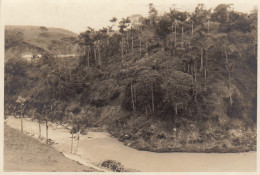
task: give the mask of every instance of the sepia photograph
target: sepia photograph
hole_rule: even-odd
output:
[[[106,172],[250,172],[257,173],[257,98],[258,4],[257,0],[248,1],[222,0],[218,1],[208,0],[195,1],[189,0],[179,1],[167,0],[14,0],[1,0],[1,21],[3,33],[3,63],[2,67],[4,74],[3,117],[1,121],[3,130],[3,172],[10,172]]]

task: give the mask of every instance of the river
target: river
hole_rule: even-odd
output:
[[[97,165],[103,161],[109,159],[119,161],[127,168],[145,172],[222,172],[251,172],[256,171],[256,152],[238,153],[157,153],[145,151],[140,151],[126,146],[106,132],[88,132],[87,135],[81,135],[81,137],[77,153],[81,158],[89,162],[91,162]],[[70,153],[71,147],[71,136],[68,130],[54,125],[49,127],[49,138],[58,143],[53,146],[58,150],[65,153]],[[31,133],[38,137],[38,123],[29,119],[23,119],[24,131]],[[20,130],[20,120],[13,117],[8,117],[5,121],[7,125]],[[46,136],[44,123],[41,127],[43,137]],[[74,144],[74,152],[77,143],[75,139]]]

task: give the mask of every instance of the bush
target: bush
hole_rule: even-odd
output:
[[[123,172],[125,171],[123,165],[119,162],[112,160],[106,160],[102,162],[101,165],[101,166],[106,167],[114,171],[115,172]]]

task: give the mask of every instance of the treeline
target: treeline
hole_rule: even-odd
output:
[[[143,112],[148,110],[153,111],[160,106],[169,106],[163,102],[167,102],[174,110],[177,115],[178,107],[186,109],[187,105],[191,99],[196,102],[201,93],[204,94],[213,87],[207,88],[208,84],[211,84],[218,79],[224,79],[227,86],[229,106],[233,106],[234,102],[237,97],[232,87],[235,82],[233,80],[241,73],[243,64],[250,66],[248,71],[256,73],[257,39],[256,40],[257,22],[257,9],[248,14],[234,11],[231,5],[223,4],[218,5],[214,10],[207,10],[202,3],[198,5],[193,13],[183,12],[173,9],[163,15],[159,15],[153,4],[149,4],[149,13],[147,18],[141,17],[137,20],[131,22],[131,17],[124,18],[119,21],[118,32],[113,30],[117,17],[110,20],[112,25],[97,31],[91,28],[79,35],[79,44],[82,51],[81,65],[89,67],[99,67],[106,66],[112,62],[121,62],[124,70],[128,70],[130,66],[129,62],[138,60],[145,57],[152,59],[153,55],[159,51],[164,51],[164,58],[169,53],[173,63],[175,58],[181,59],[183,69],[179,69],[180,72],[173,72],[160,69],[162,58],[156,59],[152,66],[152,70],[146,70],[142,72],[137,71],[136,75],[131,73],[132,80],[126,87],[126,94],[123,106],[134,111],[138,110]],[[176,76],[182,77],[183,83],[178,77],[176,81]],[[161,109],[160,111],[170,111]],[[138,85],[139,82],[144,85]],[[173,73],[173,77],[169,76]],[[185,88],[181,85],[184,84]]]

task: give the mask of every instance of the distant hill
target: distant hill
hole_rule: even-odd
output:
[[[71,54],[75,53],[74,44],[77,38],[78,34],[75,33],[68,30],[57,28],[49,28],[42,26],[11,26],[7,25],[5,28],[5,59],[7,60],[12,57],[20,56],[23,52],[41,53],[45,52],[57,54]]]

